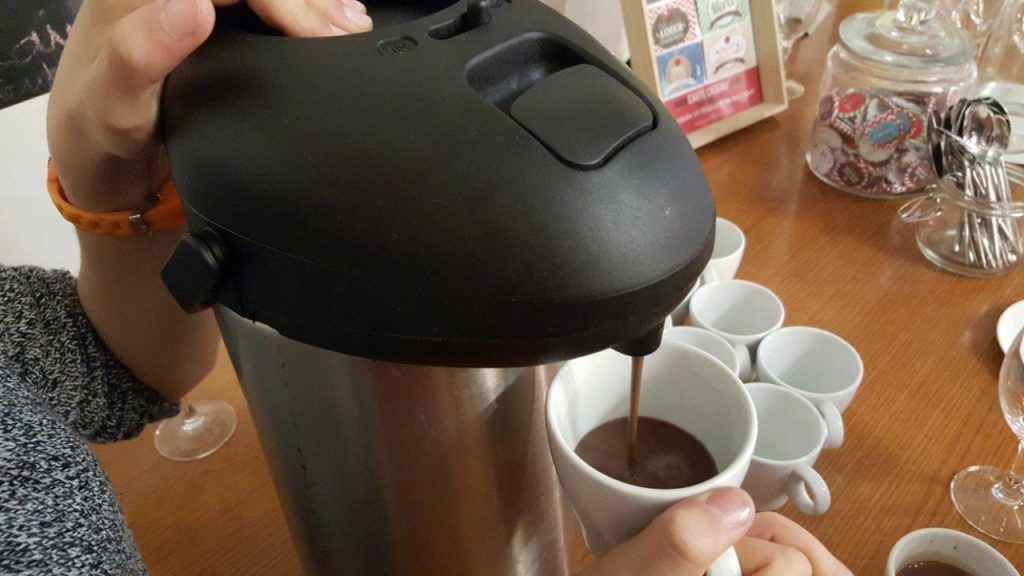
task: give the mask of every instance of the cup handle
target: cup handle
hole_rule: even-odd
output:
[[[734,548],[730,547],[725,553],[713,562],[706,572],[706,576],[742,576],[742,572],[738,557]]]
[[[702,273],[700,277],[702,285],[714,283],[719,280],[718,275],[713,268],[707,266]]]
[[[829,489],[826,483],[819,473],[806,464],[801,464],[794,471],[786,487],[786,494],[802,513],[811,516],[817,516],[826,513],[830,507],[831,497]]]
[[[842,417],[839,411],[833,403],[828,402],[818,406],[826,424],[828,436],[824,446],[825,449],[837,449],[843,445],[845,437],[845,432]]]
[[[749,349],[743,345],[734,345],[733,347],[739,362],[739,369],[737,375],[741,381],[746,382],[752,381],[752,371],[753,373],[751,355]]]

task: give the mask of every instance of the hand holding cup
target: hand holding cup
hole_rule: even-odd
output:
[[[568,362],[555,377],[549,389],[546,408],[549,443],[558,476],[580,522],[587,545],[595,555],[601,556],[617,545],[638,534],[660,514],[677,502],[722,487],[738,487],[746,473],[753,451],[757,433],[757,424],[753,404],[748,393],[734,373],[708,354],[686,345],[667,342],[646,360],[640,416],[658,419],[686,430],[704,444],[714,460],[719,472],[707,481],[677,489],[655,489],[632,485],[604,475],[583,461],[574,450],[584,435],[604,423],[628,415],[631,358],[610,350]],[[739,565],[731,548],[708,572],[714,576],[739,576]]]

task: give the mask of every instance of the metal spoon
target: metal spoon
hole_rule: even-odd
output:
[[[931,157],[937,177],[941,180],[946,175],[944,159],[942,126],[943,120],[943,114],[937,109],[930,111],[928,118],[927,131],[927,138],[931,153]]]
[[[962,120],[962,129],[955,132],[960,136],[980,149],[992,154],[1002,155],[1006,150],[1009,144],[1011,136],[1011,127],[1009,114],[999,102],[991,98],[984,98],[972,101],[966,106]]]

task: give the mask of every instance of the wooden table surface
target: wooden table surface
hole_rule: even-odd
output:
[[[788,111],[699,151],[721,215],[738,223],[747,234],[748,248],[738,276],[766,285],[778,293],[787,307],[787,324],[819,326],[847,338],[862,354],[867,373],[859,394],[846,413],[847,442],[840,450],[823,453],[817,467],[831,487],[834,502],[826,517],[805,519],[790,504],[782,511],[813,532],[858,575],[882,575],[890,547],[908,530],[939,525],[981,536],[959,517],[949,500],[948,485],[955,472],[974,464],[1010,465],[1015,441],[1001,414],[997,396],[997,373],[1002,359],[993,333],[998,315],[1008,305],[1024,297],[1024,274],[989,280],[975,280],[944,273],[926,262],[916,247],[912,229],[895,217],[899,202],[868,201],[837,192],[820,183],[806,168],[803,159],[826,49],[834,42],[836,22],[858,3],[842,0],[839,10],[816,35],[798,45],[790,74],[808,85],[808,95],[794,102]],[[239,429],[219,452],[200,462],[176,463],[162,459],[153,448],[152,426],[138,440],[95,448],[119,496],[146,561],[155,575],[289,575],[301,572],[249,414],[229,363],[223,354],[217,368],[196,390],[194,397],[224,399],[239,409]],[[1024,567],[1024,545],[1012,545],[984,538],[1019,567]],[[577,556],[585,563],[583,548],[577,543]]]

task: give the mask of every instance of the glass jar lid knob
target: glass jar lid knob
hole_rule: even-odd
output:
[[[894,10],[889,11],[857,14],[846,20],[840,28],[840,36],[843,43],[858,55],[880,62],[904,66],[919,67],[924,65],[961,66],[974,60],[975,50],[968,36],[940,11],[941,0],[900,0]]]

